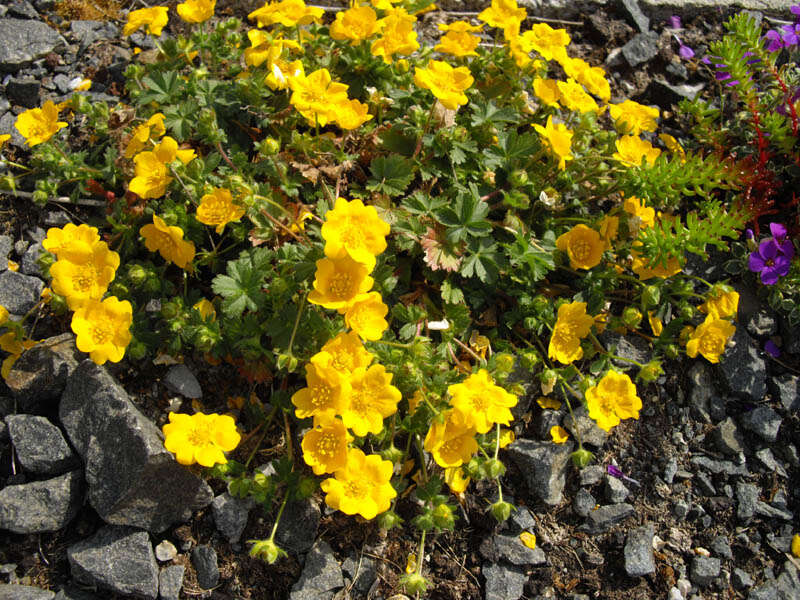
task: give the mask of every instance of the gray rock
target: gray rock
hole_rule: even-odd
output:
[[[664,468],[663,475],[664,482],[671,485],[678,470],[678,465],[676,457],[670,457],[666,464]]]
[[[215,498],[212,504],[212,512],[217,529],[228,539],[229,543],[233,544],[238,543],[244,529],[247,524],[249,512],[255,505],[254,499],[248,497],[244,499],[235,498],[226,492]]]
[[[767,442],[772,443],[776,442],[782,419],[778,413],[768,406],[759,406],[754,409],[741,415],[740,418],[741,425],[747,430],[753,432]]]
[[[41,82],[35,79],[26,77],[27,78],[12,78],[7,82],[5,90],[6,96],[13,104],[28,108],[37,108],[40,104],[39,96],[41,87]]]
[[[586,523],[580,528],[592,534],[606,531],[615,525],[623,521],[635,513],[634,507],[627,503],[602,506],[595,510],[590,511]]]
[[[691,464],[704,469],[714,474],[724,473],[728,475],[738,475],[745,476],[749,474],[746,464],[735,464],[730,461],[718,460],[714,460],[705,456],[692,456],[690,460]]]
[[[39,300],[44,284],[42,280],[35,277],[28,276],[18,272],[7,270],[0,273],[0,305],[4,306],[13,315],[24,315],[34,307]],[[0,28],[0,35],[2,35],[2,28]]]
[[[376,561],[363,553],[359,558],[349,557],[343,562],[342,569],[345,579],[345,587],[349,588],[353,597],[357,598],[366,598],[373,584],[376,580],[378,576],[377,566]]]
[[[69,473],[47,480],[7,486],[0,491],[0,529],[4,529],[17,533],[34,533],[56,531],[66,526],[77,513],[83,503],[84,493],[83,475],[78,469]]]
[[[13,0],[8,6],[8,15],[14,17],[22,19],[40,19],[39,15],[33,6],[25,0]]]
[[[162,569],[159,575],[159,598],[162,600],[179,600],[180,592],[182,588],[185,569],[184,565],[171,565]]]
[[[27,20],[10,18],[0,19],[0,40],[4,40],[0,47],[0,72],[15,72],[33,61],[46,55],[51,52],[61,52],[66,46],[66,42],[55,30],[38,20]]]
[[[54,600],[105,600],[105,599],[95,595],[75,586],[68,586],[61,589],[55,596]]]
[[[636,27],[642,33],[649,31],[649,18],[643,13],[636,0],[619,0],[619,5],[622,9],[623,15],[630,24]]]
[[[527,573],[521,567],[509,566],[494,563],[492,564],[484,564],[481,570],[486,580],[485,592],[484,596],[485,600],[515,600],[520,598],[523,594],[524,586],[528,579]]]
[[[199,383],[194,375],[185,364],[179,364],[171,367],[163,381],[167,388],[176,393],[188,398],[194,399],[202,397],[202,391]]]
[[[40,242],[37,242],[28,248],[22,258],[21,264],[20,266],[22,273],[30,276],[43,277],[43,274],[37,262],[41,254],[45,252]]]
[[[605,443],[608,437],[608,432],[598,427],[595,421],[589,417],[587,409],[582,405],[573,409],[574,421],[572,416],[568,414],[564,416],[562,426],[569,431],[573,438],[582,440],[584,444],[588,444],[597,448],[601,448]]]
[[[722,558],[729,559],[729,560],[733,558],[732,550],[726,536],[717,536],[712,541],[710,545],[711,550]]]
[[[530,549],[522,543],[518,535],[508,535],[498,534],[485,539],[479,548],[480,555],[492,562],[497,562],[502,559],[514,565],[525,567],[546,564],[546,558],[544,553],[538,545],[535,549]]]
[[[285,550],[300,554],[307,552],[312,546],[316,538],[317,531],[321,517],[321,511],[317,503],[310,499],[303,501],[288,501],[276,532],[276,541],[279,547]]]
[[[562,500],[569,457],[573,450],[574,445],[571,441],[557,445],[550,442],[545,442],[523,439],[519,439],[507,447],[506,451],[512,460],[520,469],[526,481],[529,491],[546,504],[552,506],[559,504]]]
[[[56,74],[53,79],[53,83],[56,87],[57,91],[62,94],[67,94],[72,91],[71,80],[70,78],[63,74]]]
[[[77,367],[83,356],[75,345],[75,336],[71,333],[66,333],[42,341],[24,353],[15,363],[5,383],[13,392],[22,412],[50,412],[64,391],[68,377]]]
[[[11,111],[3,113],[0,110],[0,134],[9,134],[12,136],[9,143],[18,147],[27,147],[25,139],[14,126],[16,122],[16,115]],[[7,268],[7,262],[3,260],[3,266],[0,271],[5,271]]]
[[[713,380],[710,368],[703,362],[696,362],[690,367],[688,375],[690,383],[689,400],[690,405],[693,415],[700,420],[707,423],[711,422],[709,411],[709,407],[710,399],[714,392]]]
[[[759,346],[747,333],[745,329],[740,327],[736,331],[732,338],[732,348],[729,344],[724,356],[718,365],[718,370],[722,375],[731,391],[734,395],[757,402],[762,401],[766,391],[766,365]]]
[[[8,255],[13,247],[13,239],[6,235],[0,235],[0,271],[7,269],[7,261]]]
[[[689,511],[689,504],[682,500],[677,500],[673,506],[672,513],[679,519],[684,519],[688,515]]]
[[[155,556],[158,561],[163,562],[169,561],[177,556],[177,548],[168,540],[164,540],[155,547]]]
[[[147,532],[128,527],[106,526],[95,533],[92,537],[77,543],[67,549],[67,555],[73,577],[79,581],[118,593],[134,595],[154,600],[158,593],[158,568]]]
[[[220,574],[218,566],[217,554],[211,546],[205,545],[199,545],[192,550],[191,557],[192,564],[196,571],[198,585],[204,589],[210,589],[215,587],[219,582]]]
[[[342,570],[333,554],[331,547],[324,541],[318,541],[310,550],[306,558],[304,567],[299,579],[292,588],[290,595],[290,600],[320,600],[333,598],[336,589],[344,587]]]
[[[586,467],[585,467],[579,471],[579,481],[581,486],[590,486],[596,484],[602,479],[606,472],[605,468],[601,465],[591,465]]]
[[[585,518],[597,503],[593,495],[584,488],[580,488],[577,492],[573,501],[573,509],[576,514]]]
[[[731,577],[731,582],[735,590],[741,591],[752,586],[754,582],[751,576],[746,572],[739,568],[734,568]]]
[[[9,415],[4,419],[9,429],[9,435],[22,467],[28,472],[36,474],[49,475],[61,474],[80,465],[77,457],[67,444],[60,430],[45,418],[31,415]]]
[[[720,575],[721,563],[720,559],[713,557],[695,556],[692,560],[689,575],[691,582],[700,587],[707,587]]]
[[[175,523],[187,520],[193,511],[208,505],[213,499],[213,494],[206,483],[178,464],[163,445],[163,436],[154,424],[141,414],[130,401],[126,393],[104,369],[86,359],[69,377],[60,406],[60,419],[72,444],[85,463],[89,502],[106,522],[141,527],[153,533],[159,533]]]
[[[738,456],[744,449],[744,439],[733,418],[729,417],[721,422],[713,432],[712,435],[717,447],[722,453],[732,456]]]
[[[652,103],[657,105],[664,110],[670,110],[673,104],[677,104],[684,99],[693,100],[705,87],[706,83],[688,84],[672,84],[665,80],[656,76],[651,80],[642,96],[643,100],[648,103]]]
[[[747,522],[754,516],[757,502],[759,501],[759,495],[760,491],[757,486],[742,482],[736,483],[736,497],[738,502],[737,507],[737,518],[742,521]]]
[[[628,575],[632,577],[638,577],[654,573],[656,569],[653,552],[652,544],[655,533],[654,527],[651,523],[631,530],[628,534],[624,549],[625,570]]]
[[[549,410],[543,410],[535,421],[535,434],[539,439],[544,440],[553,441],[550,432],[552,427],[561,425],[563,415],[561,411]]]
[[[770,505],[762,501],[757,501],[755,507],[755,513],[761,516],[771,519],[780,519],[789,521],[793,521],[793,513]]]
[[[629,494],[629,490],[625,486],[621,480],[608,474],[605,479],[604,492],[604,497],[607,502],[611,504],[618,504],[625,501]]]
[[[716,495],[716,491],[710,478],[706,474],[702,472],[698,472],[696,479],[697,487],[702,495],[709,497]]]
[[[773,472],[782,477],[789,477],[785,469],[775,458],[770,448],[762,448],[755,453],[756,460],[765,471],[769,473]]]
[[[623,359],[633,360],[644,364],[649,362],[651,354],[650,347],[646,340],[633,336],[624,336],[607,329],[600,337],[600,339],[607,349]],[[629,367],[630,363],[626,360],[615,360],[611,361],[618,367]]]
[[[4,600],[52,600],[55,596],[55,592],[40,589],[35,587],[23,585],[9,584],[0,584],[0,597]]]
[[[791,412],[795,412],[800,411],[800,377],[788,374],[771,377],[768,381],[768,386],[773,396],[777,397],[786,411]]]
[[[516,511],[512,511],[510,518],[504,524],[503,529],[508,533],[518,535],[522,532],[536,527],[537,523],[527,508],[522,506],[518,506]],[[513,504],[513,500],[507,500]]]
[[[101,21],[83,20],[76,20],[70,22],[70,33],[74,39],[78,41],[81,54],[85,51],[90,45],[99,40],[115,40],[119,35],[119,29],[113,23]]]
[[[654,32],[638,33],[628,42],[622,48],[622,55],[630,66],[634,67],[647,62],[654,58],[658,54],[659,48],[658,43],[659,39],[659,35]]]
[[[778,322],[774,312],[766,307],[761,307],[760,309],[749,316],[746,323],[747,330],[753,337],[760,338],[764,338],[778,333]]]

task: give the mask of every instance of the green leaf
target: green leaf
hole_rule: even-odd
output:
[[[476,103],[471,105],[473,113],[471,120],[471,127],[479,127],[485,124],[492,124],[505,122],[508,123],[518,123],[518,117],[515,111],[509,107],[498,108],[491,100],[485,104]]]
[[[249,254],[245,253],[238,260],[228,262],[226,269],[227,275],[219,275],[212,281],[212,288],[215,293],[223,297],[222,310],[228,318],[239,318],[245,310],[256,311],[265,304],[265,296],[262,289],[264,285],[269,266],[268,261],[270,251],[257,249]]]
[[[142,79],[143,93],[138,97],[137,101],[141,104],[148,104],[154,102],[159,105],[174,104],[183,92],[183,82],[179,78],[178,73],[174,71],[156,72],[151,76],[147,76]]]
[[[527,266],[531,281],[536,282],[542,280],[548,272],[556,269],[553,257],[554,246],[551,239],[535,240],[519,233],[514,243],[505,246],[508,252],[512,265],[523,265]]]
[[[496,251],[497,245],[491,240],[484,238],[470,245],[471,254],[466,257],[461,266],[460,272],[463,276],[468,277],[476,276],[482,282],[488,284],[493,284],[496,280],[499,273],[499,263],[502,259],[501,255]]]
[[[384,193],[390,196],[394,196],[401,195],[412,180],[414,176],[412,163],[401,156],[397,155],[390,155],[386,157],[377,157],[372,162],[370,168],[372,176],[367,186],[367,190]]]
[[[487,235],[491,230],[491,224],[486,220],[489,210],[488,204],[480,199],[477,194],[477,190],[473,190],[469,193],[460,193],[453,208],[448,207],[438,212],[436,216],[440,223],[448,227],[447,238],[453,243],[465,240],[468,236],[481,237]]]
[[[459,304],[464,302],[465,300],[463,292],[458,288],[454,287],[450,281],[447,279],[441,283],[441,296],[443,301],[449,304]]]

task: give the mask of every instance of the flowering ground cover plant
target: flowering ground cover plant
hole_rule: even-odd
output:
[[[755,207],[749,158],[731,159],[705,129],[684,147],[659,130],[659,110],[628,100],[613,101],[604,70],[569,55],[570,33],[544,23],[526,24],[526,11],[512,0],[495,1],[474,20],[445,23],[439,43],[423,48],[414,27],[419,13],[434,8],[421,1],[356,3],[332,16],[296,0],[269,3],[253,11],[245,22],[231,18],[206,27],[216,8],[211,0],[187,0],[176,8],[154,7],[131,11],[122,35],[140,31],[153,37],[157,49],[127,69],[127,101],[113,106],[81,96],[20,114],[16,126],[32,150],[26,165],[12,165],[2,183],[9,189],[32,185],[36,202],[53,196],[100,197],[107,211],[88,224],[51,228],[44,243],[52,286],[41,302],[70,317],[78,348],[98,364],[195,355],[213,364],[229,363],[271,407],[249,401],[237,424],[230,415],[170,413],[164,443],[182,465],[199,464],[227,482],[231,494],[255,498],[275,520],[270,537],[251,541],[251,553],[272,563],[285,554],[274,538],[287,503],[319,492],[331,508],[389,529],[406,521],[418,532],[420,558],[431,535],[454,527],[457,505],[474,480],[489,482],[495,492],[484,508],[501,522],[515,509],[503,498],[501,449],[514,441],[515,410],[524,394],[537,395],[540,410],[584,404],[597,425],[608,432],[643,410],[642,390],[663,373],[662,362],[683,355],[719,363],[735,330],[738,295],[725,283],[712,284],[683,272],[689,253],[707,257],[708,245],[723,249],[762,214]],[[771,237],[746,253],[738,242],[736,263],[760,274],[764,286],[792,280],[794,249],[789,230],[774,223]],[[0,313],[7,367],[32,344],[21,322]],[[652,357],[646,364],[615,355],[614,335],[644,339]],[[273,475],[250,472],[251,459],[278,431]],[[425,591],[424,561],[410,557],[401,582],[410,593]],[[67,135],[80,127],[96,132],[90,148],[72,150]],[[186,22],[187,36],[155,38],[174,18]],[[724,45],[714,51],[741,82],[740,65]],[[575,426],[577,468],[593,461]],[[260,431],[249,457],[228,458],[242,442]],[[571,434],[558,425],[549,431],[555,445],[568,442]],[[686,109],[698,119],[708,113],[696,104]],[[767,62],[767,51],[761,46],[752,52]],[[535,546],[534,531],[520,541]]]

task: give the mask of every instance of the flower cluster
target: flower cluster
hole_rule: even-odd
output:
[[[761,241],[757,249],[750,254],[748,264],[750,271],[759,273],[761,281],[764,285],[774,285],[780,277],[784,277],[789,273],[791,262],[795,254],[793,242],[787,236],[787,229],[780,223],[770,223],[770,229],[772,236]]]
[[[800,43],[800,5],[792,5],[790,10],[794,16],[794,22],[782,25],[779,30],[771,30],[766,33],[764,38],[767,43],[765,48],[770,52],[775,52],[785,48],[796,46]]]
[[[558,309],[557,320],[550,340],[548,352],[549,357],[564,364],[569,364],[583,357],[583,350],[579,342],[589,334],[596,319],[586,313],[587,304],[583,302],[563,303]]]
[[[89,354],[94,362],[102,365],[107,361],[120,362],[131,339],[132,305],[126,300],[121,301],[114,296],[104,297],[120,263],[119,255],[109,249],[105,241],[100,240],[97,228],[69,223],[62,228],[50,228],[43,243],[44,249],[57,257],[50,269],[53,291],[66,299],[67,304],[74,312],[71,323],[78,349]]]

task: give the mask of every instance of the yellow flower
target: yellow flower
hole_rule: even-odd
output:
[[[796,558],[800,558],[800,534],[794,534],[791,544],[791,552]]]
[[[680,272],[681,270],[681,265],[677,257],[669,257],[667,261],[666,268],[662,263],[652,266],[641,257],[634,247],[631,251],[633,257],[632,268],[633,272],[643,281],[656,277],[667,278]]]
[[[501,428],[500,433],[499,447],[502,449],[514,442],[515,438],[514,432],[510,429],[505,428]]]
[[[649,164],[654,164],[662,150],[653,147],[650,143],[634,135],[626,135],[620,137],[616,142],[617,151],[611,156],[626,165],[639,167],[644,160]]]
[[[378,23],[381,29],[382,36],[373,42],[370,49],[372,55],[382,57],[385,64],[391,64],[394,54],[409,55],[420,48],[414,27],[416,20],[414,16],[409,14],[403,8],[394,8],[389,10],[387,16],[382,19]]]
[[[552,119],[552,115],[550,115],[545,128],[537,124],[533,124],[534,128],[549,146],[551,150],[559,159],[559,169],[565,170],[566,161],[574,159],[571,153],[571,143],[573,135],[573,131],[568,129],[563,123],[553,124]]]
[[[89,353],[90,357],[96,364],[103,365],[108,359],[112,362],[118,362],[123,358],[127,345],[131,342],[132,306],[128,301],[121,301],[112,296],[101,301],[94,299],[87,300],[77,308],[72,317],[71,328],[76,335],[76,345],[81,352]]]
[[[548,397],[542,396],[537,399],[537,404],[543,409],[550,409],[557,410],[561,408],[562,404],[559,400]]]
[[[619,221],[619,217],[613,216],[605,215],[598,224],[599,232],[602,239],[605,245],[605,250],[608,250],[612,248],[612,242],[616,237],[618,233]]]
[[[165,438],[164,445],[167,450],[175,454],[177,462],[183,465],[190,465],[197,463],[205,467],[211,467],[217,464],[226,464],[227,460],[224,453],[234,450],[242,438],[237,430],[233,417],[227,415],[196,413],[191,415],[169,412],[169,422],[161,427]]]
[[[520,35],[523,47],[527,51],[535,51],[546,60],[551,60],[565,54],[565,50],[571,40],[569,35],[565,29],[554,29],[545,23],[535,23],[529,30]]]
[[[8,320],[9,316],[9,312],[5,306],[0,305],[0,326],[4,325]]]
[[[532,87],[535,94],[546,106],[557,108],[559,107],[559,101],[561,97],[561,93],[558,86],[558,81],[551,79],[545,79],[537,77],[533,81]]]
[[[430,90],[443,106],[451,110],[457,110],[459,106],[467,104],[468,99],[464,91],[472,85],[474,79],[467,67],[460,67],[454,68],[446,62],[430,60],[426,68],[417,68],[415,74],[414,81],[417,86]]]
[[[197,302],[193,305],[193,309],[197,310],[204,321],[209,322],[214,322],[216,319],[216,313],[213,303],[204,298]]]
[[[380,218],[374,206],[365,206],[360,199],[349,201],[343,198],[337,198],[334,208],[327,212],[321,230],[321,234],[326,243],[324,249],[325,255],[330,258],[341,258],[348,255],[357,262],[364,264],[369,272],[374,268],[377,256],[388,247],[385,238],[390,232],[390,225]]]
[[[660,336],[663,330],[663,322],[655,315],[654,311],[648,311],[648,320],[652,331],[655,336]]]
[[[315,22],[319,22],[324,12],[323,8],[315,7],[309,7],[301,0],[285,0],[275,3],[267,3],[262,7],[248,14],[248,19],[256,21],[259,27],[265,27],[277,23],[279,23],[285,27],[294,27],[300,25],[305,25]]]
[[[393,463],[376,455],[366,455],[359,448],[348,449],[346,467],[337,471],[332,478],[327,479],[321,483],[321,488],[325,494],[325,502],[332,508],[349,515],[358,514],[369,520],[389,509],[392,500],[397,494],[390,482],[393,471]]]
[[[346,325],[363,339],[369,341],[375,341],[381,339],[383,333],[388,327],[388,323],[385,318],[388,312],[388,308],[382,300],[380,293],[376,292],[371,292],[358,298],[347,307],[344,317]]]
[[[196,217],[198,221],[204,224],[212,226],[216,226],[216,233],[221,234],[226,224],[230,222],[239,221],[245,212],[244,208],[234,203],[230,191],[224,188],[214,188],[211,194],[207,194],[203,196],[197,209]]]
[[[444,415],[445,419],[443,423],[436,420],[433,421],[425,439],[424,448],[431,453],[436,463],[443,468],[459,467],[463,464],[467,463],[478,449],[478,445],[475,436],[476,431],[472,423],[464,415],[461,411],[449,410]]]
[[[659,110],[630,100],[626,100],[618,104],[609,104],[609,113],[618,129],[622,132],[630,135],[637,136],[643,131],[651,132],[656,130],[657,126],[656,120],[659,118]]]
[[[364,264],[356,261],[348,255],[335,259],[327,258],[316,261],[317,268],[313,288],[308,297],[309,302],[320,305],[326,308],[338,310],[342,313],[355,301],[363,299],[359,296],[366,294],[373,284],[373,279],[367,275],[368,269]]]
[[[733,318],[737,315],[739,299],[739,293],[733,290],[727,290],[716,284],[710,291],[705,302],[698,307],[698,310],[708,315],[723,319]]]
[[[168,7],[155,7],[145,8],[133,11],[128,14],[128,19],[123,31],[123,36],[128,36],[144,26],[147,32],[155,36],[160,36],[163,28],[168,24]]]
[[[444,469],[444,479],[450,490],[455,495],[463,494],[472,479],[464,474],[464,470],[460,467],[455,467]]]
[[[523,545],[524,545],[533,551],[536,547],[536,536],[532,533],[525,531],[520,534],[519,538]]]
[[[735,332],[735,326],[728,321],[709,314],[703,323],[699,325],[691,335],[686,345],[687,356],[694,358],[700,352],[710,363],[718,363],[721,356],[724,352],[728,341]]]
[[[589,416],[596,421],[598,426],[608,432],[623,419],[633,418],[637,420],[642,406],[641,399],[637,396],[636,388],[628,375],[614,371],[608,371],[597,385],[588,389],[585,394]]]
[[[8,259],[7,264],[7,269],[10,271],[14,272],[18,272],[19,270],[19,264],[15,261]]]
[[[333,107],[347,101],[347,85],[336,82],[332,82],[330,74],[327,69],[321,68],[307,75],[301,74],[289,78],[289,86],[292,91],[290,102],[308,121],[312,125],[324,126],[330,121],[335,120],[336,116]]]
[[[168,165],[177,159],[186,164],[196,156],[193,150],[179,150],[176,140],[167,136],[150,151],[141,152],[134,157],[135,171],[135,177],[129,182],[129,190],[144,199],[158,198],[164,195],[167,187],[172,181]]]
[[[599,107],[592,97],[584,90],[583,86],[572,79],[568,79],[566,82],[558,81],[557,84],[560,94],[560,101],[563,106],[570,110],[574,110],[583,113],[594,111],[598,111]]]
[[[3,361],[0,371],[0,375],[3,379],[7,379],[10,372],[14,364],[19,358],[23,352],[35,346],[38,342],[31,340],[18,340],[14,331],[10,331],[0,336],[0,349],[10,354]]]
[[[350,392],[350,385],[348,380],[330,364],[331,356],[322,356],[318,354],[313,361],[306,364],[306,375],[307,387],[301,389],[292,396],[291,401],[296,408],[295,413],[298,418],[303,419],[311,416],[323,418],[339,414],[345,409]]]
[[[315,422],[314,428],[310,430],[304,435],[301,445],[303,452],[303,459],[312,469],[316,475],[331,473],[345,467],[347,458],[347,449],[348,435],[345,426],[341,420],[336,418],[323,419]]]
[[[177,5],[176,9],[180,17],[185,21],[192,23],[201,23],[206,21],[213,16],[215,8],[216,0],[188,0]]]
[[[580,345],[580,340],[588,335],[594,322],[593,318],[586,313],[586,302],[572,302],[567,304],[563,304],[559,307],[556,321],[548,348],[548,356],[564,364],[568,364],[583,357],[583,351]]]
[[[567,253],[570,261],[570,266],[575,269],[590,269],[600,263],[605,248],[605,244],[597,231],[583,224],[579,224],[557,238],[556,245],[558,249]]]
[[[265,80],[269,88],[273,90],[280,90],[287,89],[294,78],[301,78],[305,76],[302,62],[298,59],[288,64],[285,60],[280,59],[270,62],[270,73]]]
[[[369,120],[374,116],[368,113],[368,106],[355,99],[351,99],[340,103],[334,107],[335,113],[335,121],[342,129],[349,130],[356,129]]]
[[[100,241],[98,229],[84,224],[76,225],[72,223],[68,223],[62,228],[52,228],[48,229],[46,238],[43,240],[42,245],[44,249],[53,254],[58,258],[62,252],[76,245],[82,245],[86,249],[91,248],[95,243]]]
[[[494,383],[488,372],[484,369],[480,369],[477,373],[470,375],[461,383],[450,385],[447,392],[451,397],[451,404],[453,408],[461,412],[470,420],[478,433],[487,433],[496,422],[508,426],[513,418],[510,408],[517,404],[517,397]]]
[[[447,32],[441,38],[439,43],[433,49],[438,52],[448,54],[458,57],[469,56],[477,56],[476,49],[481,39],[472,33],[482,30],[482,26],[473,26],[465,21],[457,21],[450,24],[439,24],[438,27],[441,31]]]
[[[633,217],[632,221],[633,229],[646,228],[653,227],[655,222],[655,210],[651,207],[646,207],[638,197],[630,197],[625,200],[623,206],[624,211]]]
[[[0,149],[1,151],[3,147],[7,141],[11,139],[11,134],[4,134],[0,135]]]
[[[401,397],[400,391],[390,384],[393,375],[387,372],[382,365],[377,364],[368,368],[358,367],[350,375],[351,390],[346,408],[341,413],[343,423],[357,436],[362,437],[369,433],[378,434],[383,428],[383,419],[395,413]]]
[[[557,444],[562,444],[566,442],[569,438],[569,433],[562,427],[557,425],[550,428],[550,434],[553,442]]]
[[[158,139],[163,136],[166,131],[164,124],[165,115],[162,113],[156,113],[149,118],[145,123],[140,125],[135,128],[125,150],[125,157],[130,158],[144,149],[148,141]]]
[[[361,6],[353,6],[347,10],[338,12],[335,20],[330,27],[330,37],[335,40],[351,40],[351,44],[355,45],[359,42],[368,39],[379,32],[377,15],[374,9],[369,6],[363,5]]]
[[[361,367],[365,368],[369,366],[374,357],[371,353],[367,351],[356,332],[339,333],[335,338],[328,341],[319,352],[325,352],[331,356],[330,365],[344,375],[348,376],[356,369]]]
[[[526,19],[527,15],[525,8],[519,7],[516,0],[492,0],[490,7],[478,14],[478,19],[486,23],[490,26],[505,30],[509,28],[519,27],[519,24]]]
[[[611,96],[610,84],[606,78],[604,69],[601,67],[589,67],[576,73],[575,79],[580,83],[586,87],[589,92],[601,98],[604,102],[608,102]]]
[[[114,279],[116,270],[120,263],[120,256],[115,252],[109,250],[105,242],[99,241],[90,246],[83,244],[77,245],[75,250],[68,249],[62,252],[62,256],[50,268],[50,273],[53,279],[52,284],[53,290],[58,294],[65,297],[70,308],[74,310],[87,300],[99,300],[106,292],[110,283]]]
[[[685,162],[685,152],[681,145],[674,137],[670,135],[665,133],[659,134],[659,138],[664,144],[667,150],[671,153],[679,156],[682,162]]]
[[[158,251],[163,259],[172,262],[181,268],[186,270],[195,255],[195,247],[192,242],[183,240],[183,231],[180,227],[167,225],[164,220],[153,214],[153,223],[145,225],[140,229],[140,233],[145,239],[145,245],[150,252]]]
[[[15,123],[15,127],[24,138],[30,147],[34,146],[47,141],[61,129],[67,126],[67,123],[58,121],[58,109],[52,101],[48,99],[41,108],[35,108],[27,110],[19,115]]]

